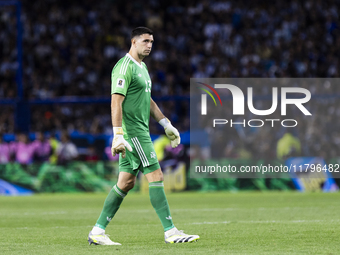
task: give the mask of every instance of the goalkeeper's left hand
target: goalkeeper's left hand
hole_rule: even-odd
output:
[[[180,143],[180,135],[178,131],[175,127],[173,127],[171,123],[167,118],[164,118],[158,122],[164,127],[165,133],[170,140],[171,140],[171,144],[172,148],[176,148]]]

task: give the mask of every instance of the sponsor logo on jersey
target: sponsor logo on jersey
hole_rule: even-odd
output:
[[[123,79],[118,79],[117,82],[117,87],[122,88],[124,88],[125,80]]]
[[[137,75],[140,77],[142,77],[142,75],[140,74]]]
[[[151,158],[156,158],[156,156],[155,152],[151,152],[150,155]]]

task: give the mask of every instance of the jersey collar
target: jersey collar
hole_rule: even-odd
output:
[[[136,64],[141,68],[143,68],[143,65],[138,63],[128,52],[126,55],[127,56]]]

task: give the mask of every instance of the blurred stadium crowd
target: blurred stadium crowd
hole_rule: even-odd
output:
[[[177,96],[189,96],[190,78],[223,77],[339,77],[340,41],[339,0],[319,0],[301,1],[293,0],[269,2],[260,0],[248,1],[153,1],[99,1],[85,0],[80,3],[76,1],[37,0],[33,2],[23,1],[23,44],[24,98],[29,99],[45,99],[63,96],[110,96],[110,76],[113,65],[130,49],[130,29],[143,25],[153,29],[155,41],[151,56],[145,59],[153,82],[152,97]],[[31,132],[44,131],[76,130],[95,134],[111,132],[110,107],[106,104],[90,105],[66,105],[32,106]],[[319,99],[313,107],[317,113],[310,123],[302,119],[293,133],[301,143],[301,155],[336,156],[340,141],[338,118],[340,100]],[[11,7],[0,7],[0,99],[16,98],[15,73],[17,68],[16,55],[16,30],[15,9]],[[235,135],[230,135],[230,141],[223,153],[231,157],[238,157],[243,154],[235,153],[245,148],[252,157],[276,157],[272,149],[286,131],[276,130],[275,135],[269,136],[266,129],[254,133],[252,139],[244,140],[240,131],[234,129]],[[189,129],[188,100],[159,102],[160,107],[182,132]],[[0,133],[14,133],[13,108],[1,106],[0,119]],[[340,85],[329,88],[317,88],[311,91],[313,95],[323,93],[340,94]],[[151,133],[158,133],[157,125],[150,125]],[[259,95],[271,94],[267,89],[261,89]]]

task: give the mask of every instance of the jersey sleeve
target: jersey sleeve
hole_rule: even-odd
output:
[[[114,67],[111,77],[111,94],[116,94],[114,93],[121,94],[125,96],[126,96],[127,90],[131,83],[132,79],[132,74],[131,67],[129,64],[129,62],[124,64],[124,60],[122,63]]]

